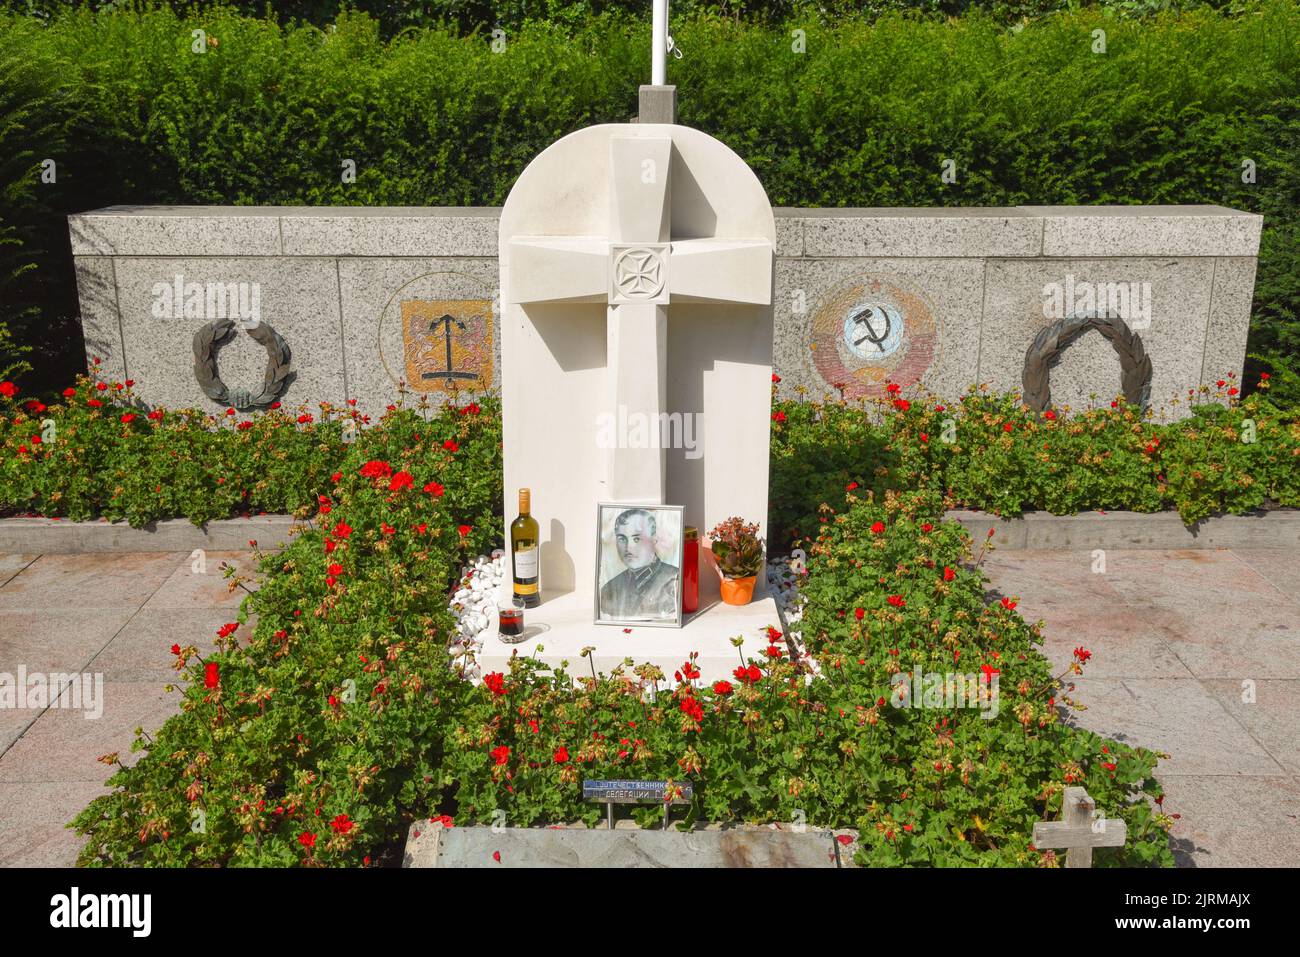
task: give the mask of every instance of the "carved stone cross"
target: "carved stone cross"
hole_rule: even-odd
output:
[[[640,413],[657,424],[667,412],[667,310],[674,301],[763,304],[771,302],[772,246],[765,237],[697,238],[674,235],[671,213],[669,173],[673,162],[673,142],[668,135],[621,135],[609,139],[610,197],[605,236],[515,236],[510,242],[510,303],[604,302],[607,306],[607,412],[621,419],[621,412]],[[655,447],[608,449],[606,494],[611,501],[665,504],[665,450]]]
[[[1070,868],[1091,868],[1093,847],[1123,846],[1126,839],[1126,825],[1123,820],[1095,817],[1095,803],[1083,787],[1067,787],[1064,792],[1063,822],[1038,822],[1034,824],[1032,841],[1036,848],[1068,848],[1065,867]]]

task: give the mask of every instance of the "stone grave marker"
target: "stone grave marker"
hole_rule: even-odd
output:
[[[582,647],[593,646],[595,667],[607,671],[627,658],[654,663],[670,674],[695,651],[705,680],[725,676],[741,662],[730,639],[744,636],[743,652],[758,654],[763,628],[779,622],[763,571],[751,605],[722,605],[706,536],[714,525],[736,514],[766,531],[772,363],[774,217],[756,175],[725,145],[700,131],[667,122],[597,125],[570,134],[540,153],[520,175],[503,208],[499,236],[502,312],[502,377],[505,513],[512,520],[519,487],[532,489],[533,515],[540,524],[542,605],[527,612],[527,620],[548,626],[544,635],[516,646],[489,636],[479,657],[484,670],[499,670],[514,651],[550,662],[577,661]],[[684,506],[684,523],[700,529],[700,609],[680,629],[622,628],[593,624],[598,502]],[[499,597],[509,604],[509,579]]]

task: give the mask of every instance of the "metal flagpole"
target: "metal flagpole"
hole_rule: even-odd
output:
[[[653,0],[652,21],[652,85],[661,86],[666,84],[667,29],[668,9],[668,0]]]

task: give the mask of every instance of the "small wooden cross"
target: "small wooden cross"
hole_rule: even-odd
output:
[[[1120,819],[1094,818],[1095,803],[1083,787],[1067,787],[1064,792],[1063,822],[1036,822],[1033,828],[1033,843],[1036,848],[1067,848],[1065,867],[1070,868],[1091,868],[1093,848],[1100,847],[1122,846],[1126,839],[1126,823]]]

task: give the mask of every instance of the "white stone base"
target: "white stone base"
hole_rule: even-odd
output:
[[[629,656],[636,664],[655,663],[670,680],[693,651],[698,653],[697,664],[704,682],[730,678],[743,657],[761,662],[769,644],[766,627],[781,628],[772,590],[766,589],[745,606],[730,606],[715,599],[685,620],[683,627],[630,626],[630,633],[620,625],[594,624],[591,598],[576,592],[557,594],[544,592],[541,606],[524,610],[524,625],[530,633],[535,626],[547,626],[548,630],[514,645],[500,641],[495,611],[477,657],[482,673],[506,672],[511,655],[533,656],[552,667],[567,659],[570,676],[591,675],[591,665],[580,655],[583,647],[595,647],[592,655],[597,673],[608,674]],[[730,643],[736,636],[745,639],[739,650]]]

